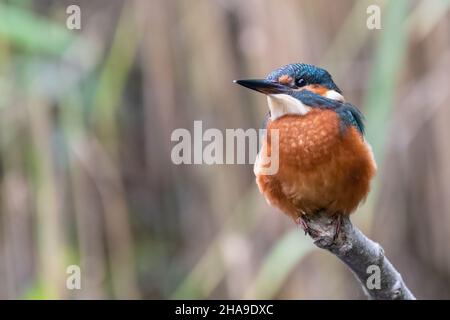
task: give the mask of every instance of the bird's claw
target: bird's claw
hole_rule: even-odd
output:
[[[296,224],[301,227],[304,231],[305,235],[309,235],[314,238],[315,237],[318,235],[316,231],[308,225],[308,219],[304,214],[303,216],[299,216],[296,220]]]
[[[305,234],[305,235],[309,235],[313,238],[318,237],[319,233],[308,225],[308,219],[305,215],[301,215],[295,220],[296,224],[304,230]],[[334,241],[335,243],[339,236],[341,230],[342,222],[342,214],[338,214],[334,215],[334,222],[333,224],[335,225],[333,239],[333,243]]]
[[[333,238],[333,242],[334,242],[338,239],[342,224],[342,214],[338,214],[336,215],[335,216],[335,230]]]
[[[303,218],[299,216],[296,220],[296,224],[302,228],[304,230],[305,234],[306,235],[307,235],[309,228],[309,227],[307,223],[304,218]]]

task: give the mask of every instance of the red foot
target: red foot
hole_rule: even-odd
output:
[[[335,232],[333,237],[333,241],[334,243],[337,239],[339,235],[342,224],[342,214],[337,214],[335,217],[336,221]]]
[[[311,228],[307,223],[308,219],[306,216],[299,216],[296,221],[297,225],[299,225],[304,231],[306,236],[308,234],[313,238],[317,236],[317,231]]]
[[[309,227],[305,220],[300,216],[296,219],[295,223],[299,226],[304,230],[306,236],[307,232],[308,234]]]

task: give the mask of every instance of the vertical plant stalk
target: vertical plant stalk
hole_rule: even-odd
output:
[[[322,212],[309,218],[307,223],[309,234],[313,240],[315,245],[332,253],[348,266],[353,272],[360,282],[366,295],[371,299],[378,300],[415,300],[415,298],[404,282],[401,275],[394,267],[385,255],[382,247],[377,243],[368,238],[357,228],[353,225],[348,217],[343,217],[341,223],[339,234],[335,238],[335,233],[337,220],[325,212]],[[372,273],[375,277],[377,273],[369,271],[378,268],[372,266],[379,267],[380,285],[373,289],[368,288],[368,280]]]

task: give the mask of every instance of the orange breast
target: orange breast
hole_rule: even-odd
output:
[[[270,155],[272,148],[270,141],[270,129],[279,129],[279,171],[274,175],[263,175],[258,173],[261,162],[257,161],[255,165],[256,180],[260,190],[270,203],[295,219],[301,214],[310,214],[324,209],[331,214],[349,214],[353,212],[369,191],[371,178],[375,175],[376,167],[370,147],[362,138],[358,130],[350,126],[342,135],[338,115],[331,110],[313,109],[305,115],[287,115],[268,123],[268,139],[264,141],[260,156],[263,157],[266,151]]]

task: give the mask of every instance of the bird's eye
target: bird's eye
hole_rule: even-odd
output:
[[[306,81],[302,78],[297,78],[299,79],[296,79],[295,83],[297,87],[301,87],[306,85]]]

